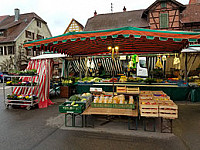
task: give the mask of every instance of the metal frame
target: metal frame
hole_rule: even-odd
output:
[[[173,129],[172,122],[173,120],[172,119],[162,118],[161,119],[161,133],[172,133],[172,127]],[[165,131],[167,130],[170,132]]]
[[[4,80],[4,76],[3,78],[3,89],[4,99],[5,107],[8,108],[10,107],[8,106],[16,105],[27,106],[26,109],[29,110],[35,105],[39,103],[39,98],[37,103],[35,99],[34,101],[33,98],[30,100],[29,101],[25,100],[11,100],[6,98],[5,93],[5,86],[6,86]],[[13,87],[30,87],[31,89],[31,93],[33,96],[33,87],[38,87],[39,79],[40,78],[38,78],[38,82],[36,86],[33,86],[33,77],[34,77],[38,76],[39,77],[38,75],[9,75],[9,78],[10,76],[12,81],[12,78],[23,77],[31,77],[31,86],[7,86],[7,87],[11,87],[13,92]],[[25,102],[22,103],[19,102]],[[16,103],[18,102],[20,103]],[[24,104],[25,103],[27,103],[25,104]]]
[[[84,119],[83,115],[80,114],[82,113],[65,113],[65,127],[84,127]],[[77,116],[81,116],[81,126],[76,126],[76,118]],[[67,122],[68,118],[67,117],[69,114],[71,117],[71,122],[72,122],[71,126],[67,124],[68,120]]]

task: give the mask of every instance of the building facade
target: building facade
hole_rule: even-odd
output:
[[[79,32],[83,31],[83,27],[84,29],[83,25],[73,18],[68,26],[65,31],[64,34],[70,32]]]
[[[188,5],[184,5],[175,0],[157,0],[147,8],[138,10],[126,11],[126,9],[124,6],[123,12],[110,13],[106,14],[101,14],[97,15],[96,10],[93,17],[89,18],[85,26],[84,31],[100,30],[130,26],[144,28],[164,30],[180,30],[195,31],[199,31],[200,27],[200,0],[190,0]]]
[[[28,51],[23,48],[23,43],[29,41],[46,38],[48,38],[52,36],[46,22],[36,14],[32,13],[20,14],[20,10],[19,9],[15,9],[15,15],[11,16],[7,15],[8,16],[0,16],[0,68],[1,71],[6,71],[14,69],[20,69],[22,65],[26,66],[27,62],[27,58],[29,57],[38,55],[41,52],[37,51]]]

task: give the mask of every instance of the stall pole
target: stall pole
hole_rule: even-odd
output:
[[[195,54],[195,56],[187,72],[187,76],[188,76],[191,69],[197,57],[197,54]]]
[[[69,78],[69,61],[65,59],[65,64],[66,76],[68,80]]]
[[[187,83],[187,53],[185,53],[185,73],[184,71],[185,75],[185,80]]]
[[[85,76],[88,77],[88,68],[87,64],[88,58],[86,56],[85,61]]]
[[[112,65],[112,73],[113,85],[113,98],[114,96],[114,63],[115,59],[114,54],[113,52]],[[114,47],[113,50],[114,52]]]
[[[82,79],[81,68],[81,57],[79,57],[79,73],[80,81]]]

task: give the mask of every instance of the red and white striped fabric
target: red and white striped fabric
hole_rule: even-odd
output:
[[[23,82],[27,81],[31,81],[31,79],[35,82],[39,84],[38,86],[32,88],[30,87],[18,87],[13,90],[13,94],[19,94],[17,95],[24,94],[29,95],[32,93],[37,96],[38,96],[38,102],[39,108],[44,108],[48,106],[49,105],[53,104],[49,98],[50,83],[50,79],[52,75],[53,61],[52,59],[41,59],[37,60],[32,60],[29,62],[27,67],[26,70],[35,69],[37,69],[37,74],[39,75],[32,78],[30,77],[21,77],[21,78]]]

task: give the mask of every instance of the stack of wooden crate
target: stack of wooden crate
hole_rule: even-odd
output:
[[[141,91],[139,96],[140,114],[141,116],[148,117],[161,117],[169,119],[173,119],[178,118],[178,107],[171,99],[170,101],[170,97],[162,91]]]
[[[118,93],[131,94],[139,94],[140,92],[139,87],[131,87],[121,86],[117,86],[116,91]]]
[[[153,100],[153,96],[151,91],[141,91],[139,97],[139,101],[140,115],[144,117],[158,117],[158,103],[157,103]]]

